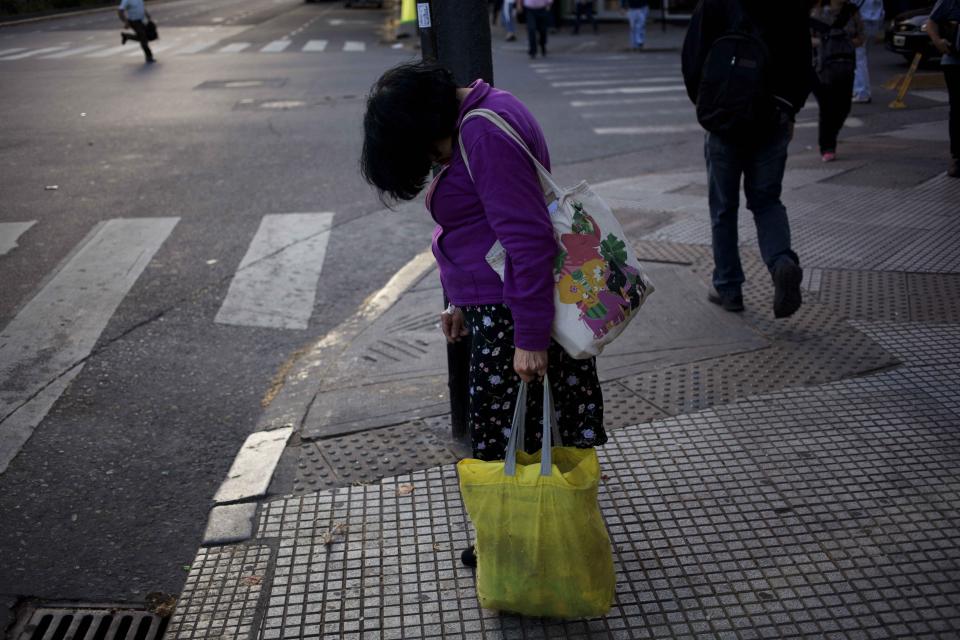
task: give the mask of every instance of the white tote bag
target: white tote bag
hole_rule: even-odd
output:
[[[644,272],[621,226],[608,205],[584,182],[570,189],[560,187],[546,168],[535,158],[519,135],[500,115],[488,109],[475,109],[464,115],[463,122],[472,117],[483,117],[495,124],[525,150],[535,166],[547,200],[558,248],[554,266],[555,294],[555,314],[552,329],[553,338],[574,358],[583,359],[596,356],[625,329],[647,297],[654,291],[654,286]],[[487,262],[503,278],[506,251],[497,241],[486,256]],[[465,147],[461,137],[459,143],[462,156],[469,174],[470,169]]]

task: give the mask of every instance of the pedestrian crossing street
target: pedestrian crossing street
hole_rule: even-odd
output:
[[[179,224],[178,217],[114,218],[96,224],[0,332],[0,470],[1,474],[73,379],[82,369],[113,314]],[[306,330],[313,312],[334,218],[333,212],[265,214],[234,274],[216,316],[210,320],[216,324],[277,330]],[[50,232],[42,222],[28,221],[0,222],[0,257],[22,251],[24,234]]]
[[[368,50],[367,42],[358,40],[333,41],[325,39],[296,40],[283,38],[264,43],[237,41],[227,43],[215,38],[201,39],[182,37],[160,38],[150,45],[155,53],[177,56],[185,56],[201,54],[251,54],[308,53],[312,54],[340,52],[345,53],[362,53]],[[50,46],[30,47],[11,47],[0,49],[0,62],[9,62],[28,59],[43,60],[58,60],[68,58],[90,58],[95,59],[125,56],[132,57],[142,57],[142,51],[136,42],[130,42],[125,45],[110,44],[104,40],[99,43],[74,43],[68,42]]]
[[[575,113],[579,115],[597,136],[673,135],[687,133],[700,133],[702,129],[696,119],[694,108],[686,94],[678,54],[639,53],[631,53],[532,63],[531,67],[550,87],[558,92]],[[816,101],[811,98],[798,116],[797,128],[816,128]],[[852,128],[863,126],[862,120],[850,116],[844,126]]]

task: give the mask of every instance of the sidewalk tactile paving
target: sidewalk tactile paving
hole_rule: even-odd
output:
[[[607,430],[620,428],[640,422],[647,422],[668,417],[670,415],[661,408],[649,402],[618,382],[608,382],[603,384],[602,390],[603,394],[604,425]]]
[[[658,242],[646,240],[633,242],[639,261],[662,262],[684,264],[695,264],[711,258],[710,248],[702,245],[686,244],[667,242]]]
[[[909,294],[910,319],[915,322],[938,323],[960,323],[960,274],[932,274],[910,273],[906,275]]]
[[[458,457],[448,447],[435,430],[428,428],[421,419],[400,425],[332,438],[306,442],[301,445],[297,474],[294,484],[294,494],[360,483],[374,482],[386,477],[456,461]]]
[[[791,343],[775,343],[767,348],[643,373],[622,379],[621,384],[651,403],[669,413],[676,415],[733,402],[743,397],[789,387],[796,387],[833,381],[895,365],[898,361],[869,337],[856,330],[824,336],[820,339]]]
[[[842,271],[831,270],[823,272],[820,296],[820,302],[829,306],[843,317],[876,320],[906,320],[910,318],[910,305],[907,293],[907,274],[895,272],[863,271]]]
[[[258,531],[261,539],[279,539],[275,574],[266,602],[261,638],[789,638],[946,638],[960,630],[960,551],[954,542],[960,534],[956,497],[960,455],[957,415],[921,400],[922,393],[885,374],[795,391],[783,391],[741,400],[734,404],[614,431],[600,452],[605,478],[599,498],[613,542],[618,573],[616,604],[603,620],[565,622],[521,618],[478,609],[472,571],[459,565],[458,552],[470,542],[471,530],[460,500],[455,469],[451,464],[367,485],[274,500],[263,507]],[[200,556],[197,570],[209,570],[220,558]],[[348,528],[324,539],[341,522]],[[955,447],[945,459],[941,453],[947,445]]]
[[[525,618],[479,609],[472,572],[458,561],[473,535],[459,496],[453,452],[445,445],[449,416],[410,421],[392,428],[304,443],[294,494],[262,505],[255,539],[243,545],[200,549],[167,637],[172,640],[205,638],[456,639],[610,638],[691,639],[814,638],[948,640],[960,638],[960,300],[960,271],[960,182],[939,175],[918,186],[867,188],[832,168],[789,171],[784,193],[797,248],[807,275],[804,307],[788,320],[772,319],[770,275],[758,255],[749,212],[743,210],[744,324],[771,346],[658,369],[604,383],[609,443],[599,450],[604,476],[599,499],[610,532],[618,576],[615,604],[603,619],[566,621]],[[708,282],[712,265],[703,171],[614,180],[597,187],[633,214],[650,211],[634,243],[641,261],[686,264]],[[413,332],[432,329],[431,315],[417,308],[393,322],[391,330]]]

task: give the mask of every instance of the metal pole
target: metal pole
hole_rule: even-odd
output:
[[[423,59],[442,63],[451,70],[460,86],[466,86],[474,80],[481,78],[492,85],[493,79],[490,22],[487,11],[487,0],[418,0],[417,9]],[[468,336],[459,342],[447,345],[448,385],[451,409],[451,431],[454,439],[461,440],[469,438],[469,371],[471,344]],[[449,303],[444,296],[444,308]]]
[[[436,33],[432,20],[433,13],[431,0],[423,0],[417,2],[418,25],[419,29],[422,55],[423,61],[438,61],[438,53]]]
[[[905,109],[907,106],[904,99],[908,91],[913,78],[923,57],[923,52],[916,53],[909,69],[903,79],[896,97],[888,106],[891,109]]]

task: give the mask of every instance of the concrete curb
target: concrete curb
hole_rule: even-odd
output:
[[[283,408],[280,416],[270,415],[269,408],[259,422],[259,430],[249,435],[213,499],[217,505],[211,510],[203,542],[204,546],[243,541],[253,536],[253,522],[257,504],[252,501],[265,495],[288,442],[303,416],[294,416],[293,412],[305,413],[317,391],[316,373],[331,357],[335,357],[399,300],[403,294],[434,267],[432,251],[428,249],[417,255],[405,265],[378,291],[365,300],[354,314],[324,336],[311,348],[296,371],[288,375],[287,382],[291,388],[282,387],[276,399]]]

